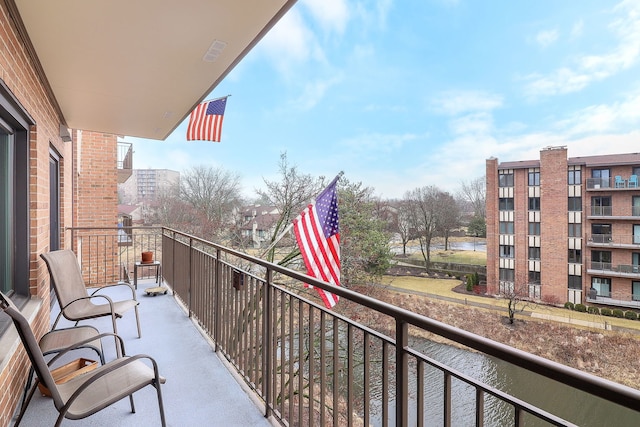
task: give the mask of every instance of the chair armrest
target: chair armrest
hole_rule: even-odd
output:
[[[109,296],[105,295],[94,295],[95,293],[95,292],[90,295],[85,297],[81,297],[74,300],[70,302],[60,309],[62,313],[63,311],[74,303],[82,300],[96,298],[102,298],[106,299],[110,307],[110,311],[114,314],[115,314],[113,307],[113,301]]]
[[[111,288],[119,286],[126,286],[131,290],[132,294],[132,299],[137,300],[134,287],[132,284],[125,282],[120,281],[118,282],[113,284],[109,284],[98,288],[90,294],[91,296],[95,295],[100,291],[109,288]]]
[[[116,338],[123,355],[124,356],[126,355],[125,351],[124,340],[118,335],[114,333],[110,332],[106,332],[95,336],[81,340],[77,342],[72,345],[60,350],[48,363],[47,365],[50,366],[57,360],[65,354],[73,350],[77,349],[82,348],[83,345],[93,341],[107,337],[114,337]]]

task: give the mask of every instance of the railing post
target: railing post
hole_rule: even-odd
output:
[[[262,347],[263,355],[263,369],[265,405],[265,417],[268,418],[272,413],[273,394],[272,391],[272,351],[273,329],[272,325],[273,319],[273,308],[272,291],[271,287],[273,276],[273,271],[267,267],[265,279],[265,285],[263,291],[264,304],[263,317],[263,343]]]
[[[405,350],[408,345],[408,325],[404,320],[396,319],[396,426],[406,426],[408,422],[408,357]]]
[[[189,264],[188,273],[188,281],[187,298],[187,302],[189,317],[192,318],[192,299],[191,301],[192,293],[192,268],[193,270],[192,260],[193,238],[189,238],[189,243],[188,266]]]
[[[220,259],[221,255],[220,249],[216,249],[215,270],[214,297],[215,322],[214,333],[214,351],[217,351],[218,344],[221,338],[221,330],[223,322],[222,305],[221,299],[222,295],[221,288],[222,290],[222,264]]]

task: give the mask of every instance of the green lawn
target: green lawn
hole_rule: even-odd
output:
[[[486,266],[486,252],[476,251],[454,250],[443,251],[445,250],[431,251],[430,258],[432,262],[448,262],[460,264],[479,265]],[[409,259],[423,260],[422,254],[419,252],[409,255]]]

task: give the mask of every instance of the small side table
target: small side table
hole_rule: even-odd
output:
[[[160,261],[154,261],[150,263],[144,263],[137,261],[134,265],[134,282],[133,280],[134,287],[137,291],[138,268],[151,267],[156,268],[156,276],[155,274],[156,283],[160,283],[161,273],[161,265]]]

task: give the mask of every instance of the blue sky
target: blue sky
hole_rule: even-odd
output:
[[[301,0],[209,96],[213,98],[231,94],[227,104],[221,143],[186,141],[187,119],[163,142],[126,137],[134,146],[134,168],[157,168],[183,171],[195,165],[209,165],[239,172],[245,197],[254,197],[264,178],[276,179],[279,154],[286,151],[291,164],[297,165],[302,172],[331,178],[342,170],[348,179],[373,187],[377,195],[387,198],[400,197],[408,190],[429,184],[456,193],[461,183],[484,175],[486,159],[493,156],[503,161],[539,158],[540,149],[550,146],[568,146],[569,156],[640,152],[640,2],[593,0],[567,1],[459,0]]]

